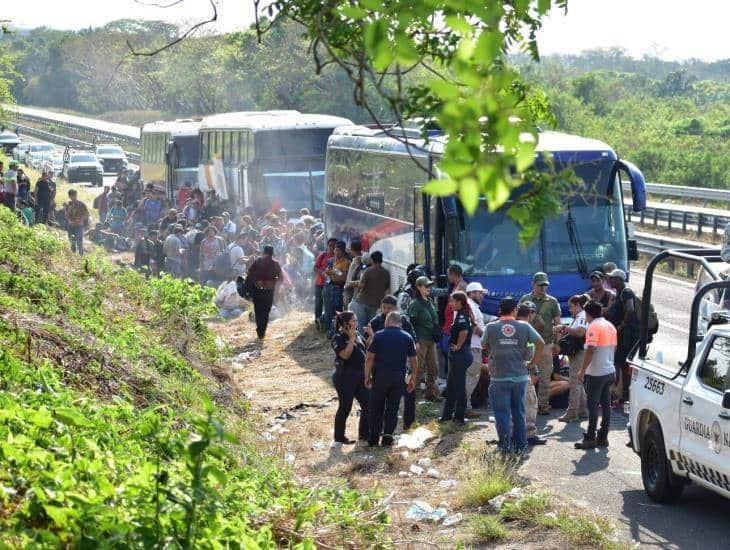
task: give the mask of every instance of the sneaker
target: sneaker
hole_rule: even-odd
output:
[[[575,415],[572,415],[566,414],[558,418],[559,423],[560,422],[569,423],[581,421],[580,420],[579,416]]]
[[[545,445],[547,442],[547,438],[540,436],[535,435],[527,439],[528,446],[529,445]]]

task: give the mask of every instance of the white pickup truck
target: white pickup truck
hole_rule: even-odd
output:
[[[649,348],[647,332],[644,326],[636,356],[631,360],[632,376],[630,395],[630,445],[640,457],[643,485],[649,497],[658,502],[671,502],[679,498],[685,486],[690,480],[730,499],[730,313],[726,310],[715,311],[708,323],[701,324],[701,304],[709,293],[721,293],[730,288],[730,281],[713,280],[698,289],[692,304],[686,360],[679,366],[669,366],[661,363],[661,353],[654,354]],[[685,251],[664,251],[651,260],[647,268],[642,307],[651,302],[651,284],[655,266],[663,260],[694,261],[710,273],[714,273],[711,263],[719,261],[719,250]]]

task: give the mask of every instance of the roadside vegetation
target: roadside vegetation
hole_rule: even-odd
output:
[[[66,243],[51,230],[23,227],[8,209],[1,208],[0,217],[0,423],[0,546],[15,548],[119,546],[202,548],[226,547],[237,548],[285,546],[369,546],[381,540],[387,520],[374,495],[352,491],[342,484],[313,488],[300,485],[283,462],[262,444],[247,404],[218,362],[223,349],[203,320],[211,313],[211,290],[168,278],[148,281],[132,270],[119,270],[98,254],[77,258],[66,252]]]

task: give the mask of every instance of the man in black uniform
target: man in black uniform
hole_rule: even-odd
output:
[[[264,339],[268,323],[270,311],[273,305],[275,286],[280,279],[282,275],[281,267],[277,261],[273,259],[273,247],[268,245],[264,247],[262,256],[256,259],[248,270],[247,277],[253,277],[254,292],[252,297],[257,328],[257,334],[259,339]]]
[[[369,408],[369,445],[376,446],[379,442],[384,446],[391,446],[396,425],[400,400],[405,391],[414,392],[415,382],[418,378],[418,365],[415,344],[411,336],[401,329],[403,316],[396,312],[390,312],[386,318],[385,328],[373,337],[366,357],[365,370],[365,386],[372,389]],[[410,363],[412,372],[406,385],[406,362]]]
[[[49,172],[44,171],[41,177],[36,184],[35,190],[36,206],[36,221],[39,223],[47,224],[51,213],[52,205],[56,190],[56,185],[53,181]]]
[[[372,342],[374,335],[385,328],[385,322],[388,314],[393,311],[397,311],[397,301],[395,297],[391,295],[386,295],[381,302],[381,313],[375,316],[364,328],[364,332],[367,338],[366,347]],[[410,392],[406,391],[403,395],[403,426],[404,430],[408,430],[415,420],[416,407],[415,390]],[[417,352],[418,350],[418,340],[413,327],[407,316],[403,315],[402,320],[401,328],[413,338]]]

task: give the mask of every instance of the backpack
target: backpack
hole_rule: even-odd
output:
[[[657,334],[659,325],[658,318],[654,306],[650,302],[649,307],[649,318],[647,323],[648,333],[650,335]],[[634,292],[634,308],[640,324],[642,320],[643,305],[641,299],[637,297]],[[624,302],[622,296],[626,288],[624,289],[619,297],[622,303]]]

